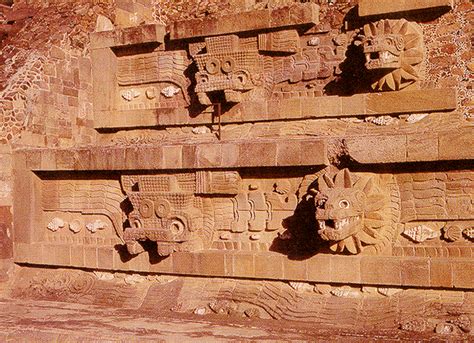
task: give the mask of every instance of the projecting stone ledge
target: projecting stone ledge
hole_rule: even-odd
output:
[[[434,9],[445,8],[453,8],[454,0],[360,0],[359,5],[359,16],[365,16],[378,15],[392,13]]]
[[[15,169],[41,171],[70,170],[140,170],[189,169],[239,168],[256,167],[314,166],[328,165],[327,143],[321,140],[307,139],[294,139],[290,141],[283,139],[271,139],[273,140],[246,141],[248,140],[212,143],[190,144],[181,144],[154,146],[150,145],[121,147],[94,147],[72,150],[31,149],[17,151],[15,159]]]
[[[91,45],[92,49],[107,48],[112,47],[132,45],[136,44],[155,43],[161,44],[164,43],[164,38],[166,34],[165,26],[158,24],[149,24],[135,27],[99,32],[95,32],[91,34]]]
[[[433,132],[429,134],[421,134],[377,136],[370,136],[349,138],[345,140],[347,151],[350,157],[359,163],[367,164],[382,163],[393,163],[458,160],[470,160],[474,159],[474,127],[466,127],[461,129],[441,132]]]
[[[302,119],[318,119],[357,116],[361,117],[365,116],[440,112],[448,112],[456,109],[457,94],[455,89],[431,89],[404,91],[360,94],[346,97],[338,96],[305,97],[285,98],[266,101],[250,101],[237,104],[221,116],[221,122],[226,124],[235,123],[263,121],[276,121]],[[186,109],[182,108],[156,110],[135,110],[134,115],[130,115],[130,111],[96,111],[95,125],[96,129],[127,127],[139,127],[189,125],[204,125],[213,122],[212,114],[208,112],[203,113],[197,116],[191,116]]]
[[[251,11],[230,15],[223,16],[218,18],[209,18],[186,20],[174,22],[169,28],[171,40],[191,38],[205,36],[222,35],[232,33],[267,29],[309,24],[319,24],[319,6],[312,3],[305,3],[303,4],[297,4],[273,10],[268,9]]]

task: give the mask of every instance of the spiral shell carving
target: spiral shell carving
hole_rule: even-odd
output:
[[[421,225],[414,227],[405,229],[403,233],[406,237],[410,238],[413,242],[420,243],[430,239],[433,239],[439,236],[439,233],[435,231],[429,227],[425,225]]]

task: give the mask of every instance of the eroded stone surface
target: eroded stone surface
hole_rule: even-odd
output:
[[[435,10],[441,8],[448,9],[454,6],[454,0],[416,0],[412,1],[408,0],[395,1],[377,0],[360,0],[359,7],[359,15],[363,16],[380,15],[388,14],[392,13],[413,11],[420,10]]]
[[[470,28],[470,1],[329,1],[189,1],[182,3],[145,0],[135,1],[61,3],[17,2],[13,8],[0,7],[0,63],[0,91],[2,106],[0,112],[0,206],[14,206],[14,232],[9,236],[11,219],[2,226],[5,258],[2,262],[2,280],[11,277],[11,244],[15,263],[43,266],[86,268],[96,274],[55,270],[16,282],[13,290],[18,297],[114,306],[143,313],[164,306],[179,312],[334,323],[333,317],[352,328],[385,327],[399,335],[465,335],[469,330],[474,257],[473,146]],[[150,284],[153,273],[223,278],[215,280],[192,279]],[[152,294],[172,294],[168,301]],[[254,281],[233,282],[228,277]],[[340,317],[342,307],[350,314]]]

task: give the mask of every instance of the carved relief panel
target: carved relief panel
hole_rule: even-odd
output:
[[[99,32],[92,34],[93,46],[96,124],[97,129],[116,128],[196,125],[211,124],[216,114],[215,106],[221,106],[218,115],[230,122],[252,122],[256,119],[270,121],[326,117],[379,115],[368,106],[358,106],[370,89],[379,92],[417,89],[421,80],[425,50],[421,25],[405,19],[383,19],[376,21],[368,20],[336,29],[328,27],[319,22],[319,7],[314,3],[296,3],[281,8],[257,10],[215,18],[215,23],[208,19],[178,21],[169,26],[149,25],[113,31]],[[291,99],[303,99],[314,102],[314,98],[323,99],[299,112]],[[348,101],[352,106],[339,108],[335,98],[339,95],[355,97]],[[421,110],[414,107],[389,111],[388,114]],[[285,109],[284,113],[275,112],[276,107]],[[256,107],[260,113],[256,118]]]

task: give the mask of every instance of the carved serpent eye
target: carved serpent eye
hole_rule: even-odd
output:
[[[185,228],[185,224],[178,218],[174,218],[169,225],[169,228],[172,234],[175,235],[179,235],[183,233]]]
[[[233,58],[229,57],[223,59],[221,68],[224,73],[229,73],[233,71],[235,66],[235,62]]]
[[[343,199],[343,201],[342,199],[339,203],[339,207],[343,209],[346,209],[350,207],[350,204],[348,200]]]
[[[212,75],[212,74],[216,74],[219,70],[220,68],[220,62],[218,59],[214,58],[209,58],[207,62],[205,67],[207,72]]]

